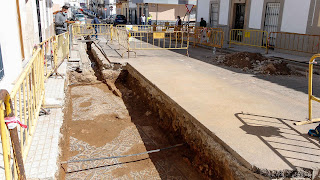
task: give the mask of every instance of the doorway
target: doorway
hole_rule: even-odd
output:
[[[212,2],[210,8],[210,26],[216,28],[218,27],[218,23],[219,11],[219,3],[217,2]]]
[[[264,27],[264,31],[267,31],[269,35],[270,41],[269,41],[271,46],[274,46],[275,40],[276,42],[276,34],[270,34],[270,32],[277,32],[278,30],[278,24],[280,12],[280,3],[267,3],[266,8],[265,18]],[[266,43],[268,42],[263,42]]]
[[[243,29],[244,27],[245,11],[245,3],[236,3],[235,6],[235,11],[234,26],[233,28],[236,29]]]
[[[39,42],[42,42],[42,33],[41,22],[40,7],[39,0],[36,0],[37,12],[38,26],[39,40]]]

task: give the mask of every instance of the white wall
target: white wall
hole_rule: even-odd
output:
[[[219,17],[219,24],[222,25],[228,25],[229,11],[230,0],[221,0],[220,2]],[[200,1],[202,0],[198,0]]]
[[[20,50],[20,41],[18,23],[17,18],[16,1],[0,1],[0,18],[0,22],[2,25],[6,25],[7,28],[0,28],[0,40],[2,56],[4,68],[4,73],[5,73],[4,77],[0,82],[0,89],[6,89],[10,92],[13,86],[12,82],[14,82],[21,72],[22,68],[22,56]]]
[[[197,9],[197,22],[200,22],[201,18],[205,18],[203,19],[207,22],[209,22],[209,18],[210,4],[210,0],[198,0]]]
[[[310,5],[310,0],[286,0],[284,4],[283,16],[282,21],[281,27],[281,31],[288,32],[305,34],[307,25],[309,11]]]
[[[255,1],[251,1],[250,15],[249,20],[249,28],[260,29],[261,29],[261,25],[262,19],[263,8],[264,0],[253,0]]]

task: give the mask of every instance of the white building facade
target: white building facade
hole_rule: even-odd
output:
[[[0,1],[0,14],[2,18],[0,21],[3,26],[0,31],[0,89],[6,89],[10,91],[22,71],[24,67],[32,57],[32,52],[34,45],[38,44],[42,41],[54,35],[53,13],[51,0],[14,0],[10,1]]]
[[[198,0],[197,5],[197,22],[199,22],[201,17],[203,17],[211,27],[226,27],[230,29],[251,29],[264,30],[270,32],[285,32],[305,34],[320,34],[320,0]]]

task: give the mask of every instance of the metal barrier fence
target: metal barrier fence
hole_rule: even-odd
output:
[[[152,31],[155,32],[169,31],[170,32],[178,31],[189,32],[194,32],[195,27],[193,26],[180,25],[178,26],[173,26],[157,25],[152,25]]]
[[[308,89],[308,120],[306,121],[302,121],[294,124],[297,125],[302,125],[309,124],[317,122],[320,122],[320,118],[313,119],[312,116],[312,101],[316,101],[316,102],[320,103],[320,98],[317,97],[313,95],[313,90],[312,92],[313,84],[313,65],[316,64],[316,58],[320,58],[320,54],[315,54],[317,55],[312,56],[309,62],[309,72]]]
[[[266,53],[268,53],[268,33],[267,31],[255,30],[237,29],[231,29],[229,39],[230,37],[229,44],[229,49],[231,46],[231,44],[243,45],[250,46],[265,48],[266,49]]]
[[[199,44],[202,45],[214,47],[219,48],[223,48],[224,40],[224,33],[222,29],[218,28],[201,28],[197,27],[194,31],[193,42],[194,47]]]
[[[271,32],[268,39],[269,41],[269,48],[281,49],[284,50],[300,52],[307,53],[315,54],[320,53],[320,44],[319,46],[320,40],[320,35],[299,34],[297,33],[277,32]]]
[[[42,49],[43,53],[44,65],[44,74],[46,80],[52,73],[54,73],[56,63],[54,62],[55,38],[57,37],[53,36],[40,43],[37,47],[38,48]]]
[[[1,136],[2,142],[4,164],[6,179],[20,179],[20,176],[25,174],[21,170],[22,167],[17,166],[17,161],[21,161],[23,166],[23,161],[25,161],[30,147],[41,107],[44,101],[45,96],[44,85],[44,78],[45,80],[44,72],[43,53],[42,49],[36,50],[31,59],[17,81],[10,95],[12,102],[10,110],[8,109],[9,105],[6,105],[6,113],[4,116],[3,99],[2,98],[0,113]],[[13,131],[18,131],[19,137],[11,133],[12,130],[10,130],[10,138],[8,135],[9,133],[4,121],[4,117],[9,117],[7,116],[14,117],[22,123],[28,126],[25,128],[20,127],[22,126],[17,126]],[[11,160],[10,139],[12,140],[18,141],[21,149],[15,149],[13,160]],[[14,150],[16,144],[12,143],[11,144]],[[7,100],[5,100],[5,104],[8,104],[8,94],[7,96]],[[19,150],[21,153],[21,158],[17,153]]]
[[[94,36],[96,35],[108,36],[108,38],[112,40],[112,31],[113,25],[107,24],[73,24],[72,32],[74,36],[84,36],[89,35]]]
[[[128,59],[130,51],[135,53],[134,49],[135,50],[164,50],[183,49],[187,50],[187,55],[190,55],[188,54],[189,42],[189,34],[184,32],[179,31],[171,32],[142,32],[136,31],[138,32],[132,31],[130,32],[126,31],[128,30],[118,29],[118,41],[120,45],[121,46],[125,49],[128,54]],[[122,56],[122,58],[124,54],[123,52]],[[139,34],[139,37],[138,35],[134,34]]]
[[[69,32],[52,37],[41,43],[34,49],[33,55],[16,82],[10,95],[6,90],[1,90],[0,97],[0,118],[1,138],[5,175],[6,179],[25,179],[25,175],[23,163],[26,159],[30,147],[40,111],[45,100],[45,93],[44,82],[52,73],[57,72],[57,69],[66,58],[69,58]],[[23,124],[28,126],[23,128],[21,126],[8,130],[4,117],[12,117],[14,121],[18,120]]]
[[[116,28],[119,29],[126,30],[135,31],[139,31],[148,32],[152,31],[152,26],[150,25],[117,25]]]

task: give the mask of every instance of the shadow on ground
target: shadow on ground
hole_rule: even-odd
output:
[[[299,168],[304,170],[304,177],[308,177],[312,174],[312,170],[303,167],[319,167],[320,147],[319,142],[319,138],[314,138],[310,137],[306,134],[301,133],[290,125],[294,122],[299,122],[294,120],[266,116],[247,113],[238,113],[234,115],[243,124],[240,128],[248,134],[257,137],[270,149],[290,167],[294,170],[282,173],[292,173],[285,176],[293,177],[299,173],[297,170]]]

